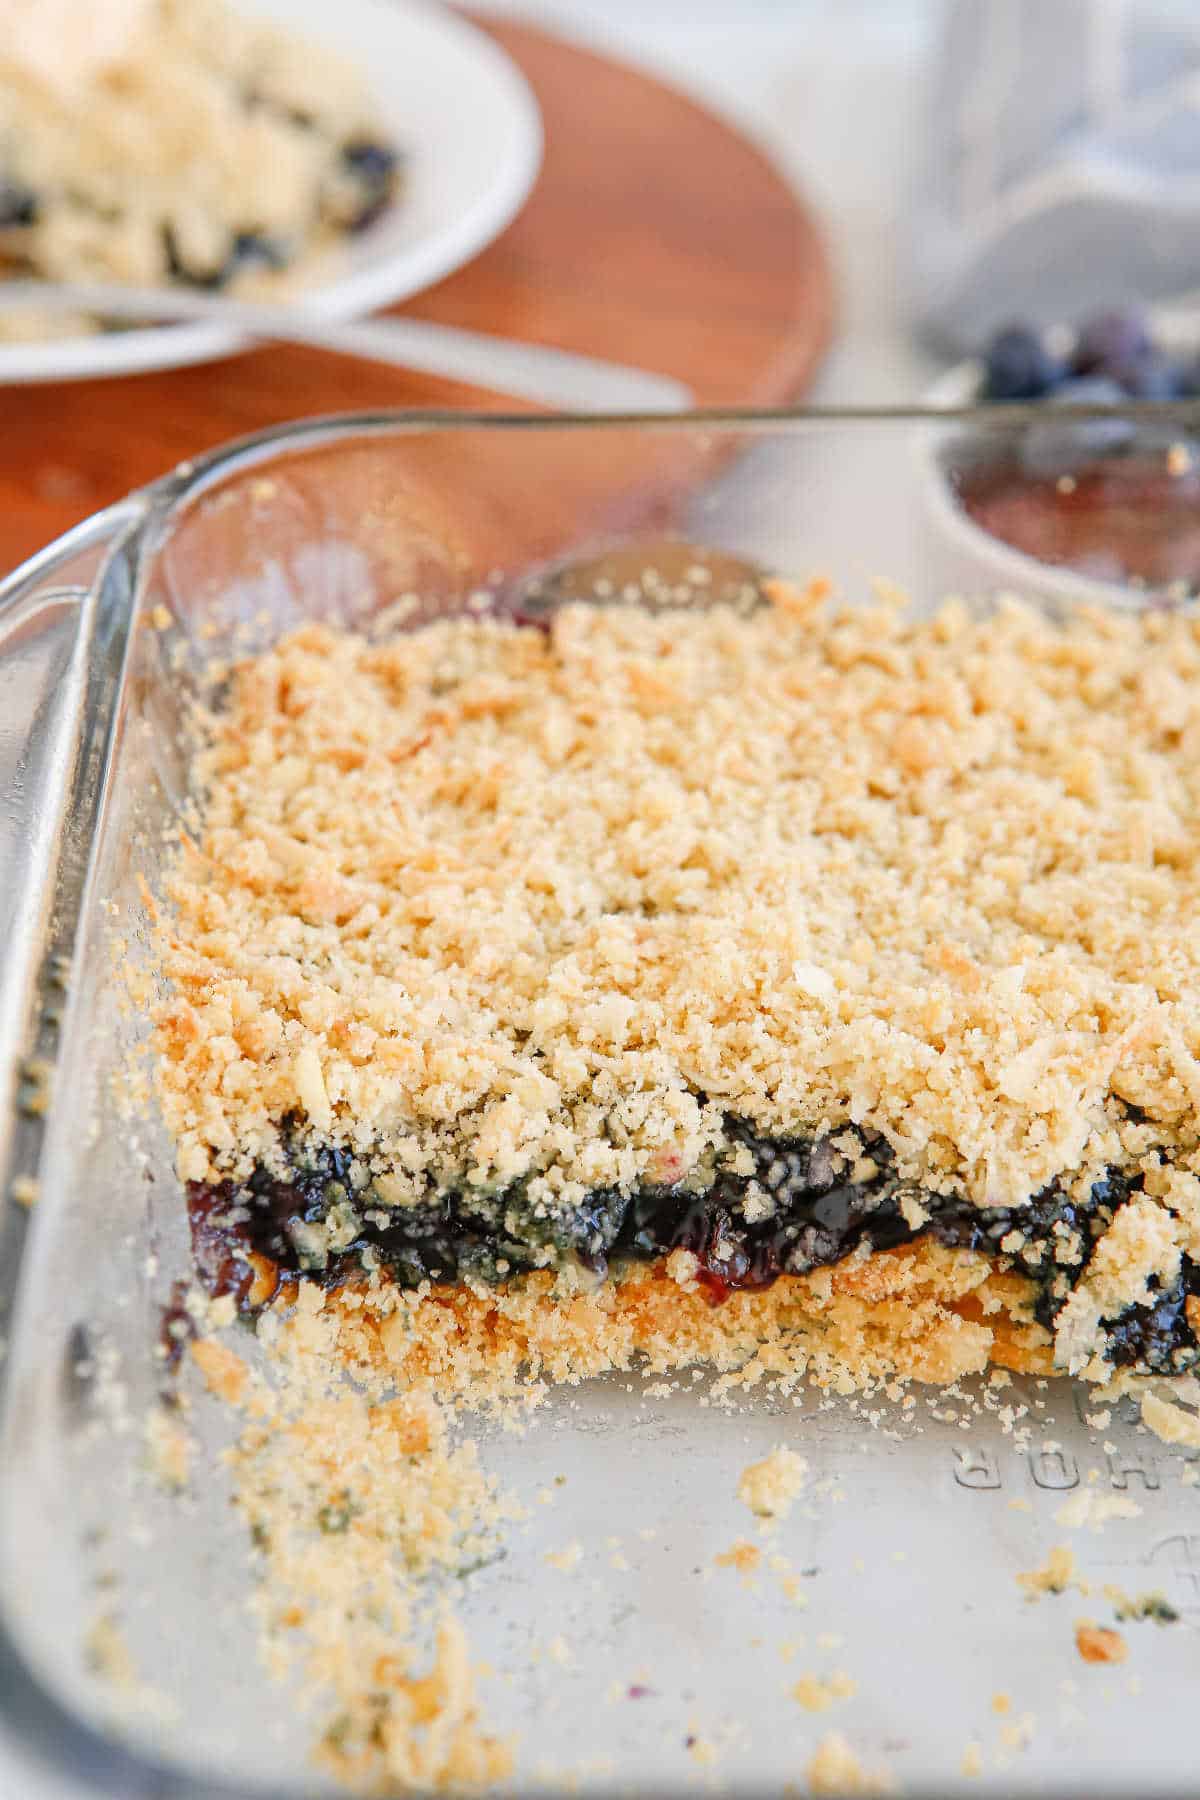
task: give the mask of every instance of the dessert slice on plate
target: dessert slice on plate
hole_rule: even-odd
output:
[[[126,0],[121,6],[96,9],[97,19],[76,18],[74,33],[51,13],[38,31],[39,10],[17,7],[17,43],[0,65],[0,273],[59,282],[179,283],[211,289],[277,282],[379,216],[399,189],[401,156],[377,120],[366,77],[355,66],[268,21],[244,15],[221,0]],[[0,315],[0,330],[20,333],[36,322],[21,313]],[[66,54],[77,35],[78,55]]]

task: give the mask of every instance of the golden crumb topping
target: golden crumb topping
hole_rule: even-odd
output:
[[[393,1205],[415,1198],[430,1179],[494,1188],[522,1180],[539,1204],[572,1204],[594,1187],[679,1179],[711,1153],[731,1112],[770,1133],[815,1132],[852,1122],[888,1138],[901,1176],[987,1204],[1018,1204],[1055,1177],[1173,1150],[1185,1223],[1141,1273],[1159,1272],[1200,1232],[1200,1185],[1182,1167],[1195,1151],[1199,1071],[1200,626],[1188,615],[1081,612],[1058,624],[1014,602],[984,619],[955,604],[915,621],[890,604],[838,610],[781,588],[760,613],[569,606],[544,631],[487,617],[447,620],[384,643],[312,625],[238,668],[195,772],[205,796],[203,837],[180,852],[166,966],[175,994],[158,1021],[161,1096],[184,1178],[247,1174],[289,1114],[355,1153]],[[1086,1304],[1103,1314],[1108,1300],[1100,1268]]]

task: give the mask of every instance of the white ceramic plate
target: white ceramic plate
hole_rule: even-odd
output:
[[[501,232],[525,202],[541,162],[541,118],[532,92],[512,61],[485,35],[450,13],[417,0],[254,0],[253,8],[364,65],[384,130],[406,155],[406,180],[395,205],[340,253],[335,278],[305,288],[304,305],[330,318],[351,317],[412,296],[468,261]],[[208,324],[177,324],[28,343],[0,344],[0,383],[26,383],[116,375],[213,360],[243,347],[236,334]]]

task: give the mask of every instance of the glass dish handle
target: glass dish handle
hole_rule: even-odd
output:
[[[40,1112],[49,1084],[65,981],[113,721],[119,672],[129,628],[128,586],[103,579],[117,549],[145,512],[140,497],[113,507],[83,524],[0,583],[0,1271],[0,1334],[22,1243],[28,1202],[40,1143]]]

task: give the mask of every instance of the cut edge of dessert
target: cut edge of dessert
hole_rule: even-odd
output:
[[[959,1197],[931,1194],[898,1178],[886,1139],[845,1128],[814,1137],[763,1138],[744,1121],[726,1120],[725,1149],[714,1158],[706,1180],[596,1190],[563,1218],[540,1217],[520,1184],[483,1199],[463,1190],[394,1209],[385,1203],[388,1176],[356,1188],[354,1155],[327,1140],[307,1138],[293,1118],[283,1122],[284,1174],[260,1163],[246,1183],[189,1183],[187,1201],[195,1268],[207,1290],[252,1311],[289,1295],[299,1277],[336,1290],[349,1283],[363,1292],[389,1284],[426,1294],[449,1285],[469,1289],[489,1311],[489,1294],[541,1274],[537,1294],[573,1301],[604,1283],[663,1279],[719,1309],[735,1294],[751,1300],[782,1281],[802,1307],[815,1271],[838,1270],[838,1290],[857,1298],[958,1263],[948,1311],[984,1328],[963,1354],[978,1360],[988,1327],[981,1308],[1004,1309],[1004,1329],[987,1348],[987,1360],[1044,1373],[1058,1366],[1102,1380],[1121,1371],[1164,1376],[1188,1373],[1200,1362],[1200,1266],[1184,1251],[1172,1278],[1148,1274],[1144,1296],[1110,1317],[1069,1305],[1101,1244],[1136,1255],[1129,1222],[1154,1223],[1155,1203],[1145,1198],[1141,1173],[1114,1170],[1095,1181],[1082,1204],[1056,1183],[1022,1206],[979,1208]],[[909,1367],[928,1364],[928,1345],[908,1355]],[[936,1261],[927,1252],[934,1247],[959,1255]],[[1142,1196],[1112,1236],[1123,1210]],[[738,1315],[743,1332],[753,1304]]]

